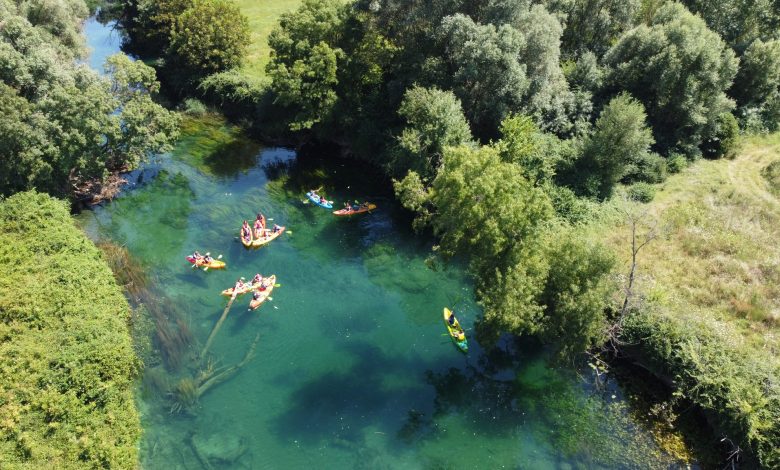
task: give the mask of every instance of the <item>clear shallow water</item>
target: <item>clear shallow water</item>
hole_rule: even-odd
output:
[[[290,149],[260,147],[215,117],[186,121],[182,139],[172,155],[163,156],[132,176],[135,183],[116,201],[78,216],[89,236],[123,245],[143,264],[161,301],[171,301],[180,308],[163,310],[169,316],[179,315],[193,337],[178,368],[153,353],[138,392],[144,432],[140,450],[144,468],[491,468],[663,468],[668,463],[645,430],[637,424],[613,382],[595,389],[587,373],[553,367],[535,344],[507,342],[487,356],[471,333],[469,355],[459,353],[446,335],[441,316],[442,306],[454,306],[467,329],[479,314],[469,281],[458,267],[436,272],[425,267],[431,244],[408,233],[408,220],[392,201],[385,185],[365,169],[310,156],[298,158]],[[219,293],[241,276],[249,278],[256,272],[278,275],[273,299],[254,312],[247,312],[248,297],[236,300],[208,355],[218,369],[238,363],[259,334],[255,357],[230,378],[206,391],[186,413],[170,413],[173,402],[166,391],[210,368],[196,357],[227,302]],[[375,213],[349,220],[336,219],[327,210],[302,203],[304,190],[321,186],[339,204],[347,198],[369,198],[381,206]],[[258,250],[246,250],[235,239],[242,219],[251,219],[258,209],[292,232]],[[225,256],[227,271],[193,271],[183,258],[195,249]]]

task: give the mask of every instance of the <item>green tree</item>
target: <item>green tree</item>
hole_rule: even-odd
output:
[[[552,207],[546,194],[527,179],[518,165],[502,162],[498,150],[489,146],[474,148],[462,146],[445,148],[443,168],[433,182],[431,201],[436,209],[433,225],[434,230],[441,238],[441,251],[444,255],[465,254],[469,256],[478,272],[490,275],[497,268],[512,262],[509,257],[516,249],[530,242],[544,223],[552,217]]]
[[[554,147],[558,144],[556,136],[549,134],[542,133],[531,117],[524,115],[510,115],[501,122],[500,132],[501,138],[494,145],[498,151],[503,161],[513,163],[519,166],[527,179],[536,185],[549,180],[555,175],[557,165],[561,155]]]
[[[614,256],[602,246],[587,242],[575,230],[560,227],[547,238],[545,252],[549,265],[544,289],[537,303],[545,306],[545,320],[543,336],[548,342],[558,345],[563,355],[570,356],[603,344],[607,322],[606,309],[610,294],[615,291],[609,280],[609,276],[615,264]]]
[[[275,95],[275,102],[292,111],[288,126],[293,130],[308,129],[325,119],[331,112],[338,99],[337,91],[339,60],[344,59],[344,53],[337,44],[342,32],[345,11],[338,0],[305,0],[298,10],[284,15],[280,19],[279,26],[270,34],[269,43],[272,49],[271,58],[266,70],[273,81],[271,88]]]
[[[4,131],[0,152],[0,194],[7,194],[34,187],[57,195],[70,195],[75,187],[87,180],[101,180],[110,171],[133,168],[149,154],[166,150],[176,133],[176,117],[152,101],[150,95],[158,90],[154,70],[140,62],[133,62],[121,54],[110,59],[107,78],[73,61],[73,52],[62,43],[47,40],[49,31],[33,25],[21,16],[10,14],[0,32],[0,106],[4,111],[0,119],[0,126]]]
[[[737,102],[743,115],[747,115],[754,110],[760,113],[764,127],[774,131],[780,124],[780,116],[777,112],[777,104],[780,100],[780,41],[776,40],[764,41],[757,39],[747,49],[741,57],[739,71],[730,92]]]
[[[708,28],[702,19],[690,13],[680,3],[666,3],[656,14],[650,26],[641,25],[624,34],[605,56],[605,63],[611,67],[609,82],[613,90],[626,90],[644,104],[660,148],[665,151],[677,149],[689,155],[697,155],[702,141],[711,136],[715,121],[722,113],[730,112],[734,104],[725,94],[736,74],[738,62],[734,54],[718,36]]]
[[[586,194],[602,198],[610,197],[615,184],[627,174],[629,165],[636,164],[648,158],[650,147],[654,142],[652,133],[646,124],[646,116],[642,104],[626,94],[622,94],[612,100],[604,109],[595,124],[594,131],[585,141],[582,156],[576,167],[582,189]]]
[[[547,2],[551,10],[563,14],[565,18],[565,28],[563,34],[561,48],[568,57],[576,57],[588,51],[592,52],[600,57],[605,53],[613,42],[623,33],[633,27],[641,4],[641,0],[572,0]]]
[[[475,23],[470,17],[461,14],[445,17],[441,24],[441,38],[449,70],[447,76],[453,90],[463,103],[464,110],[476,133],[481,136],[489,136],[495,132],[500,122],[510,111],[522,108],[525,96],[531,84],[517,53],[525,47],[525,39],[522,34],[510,25],[494,26]]]
[[[177,16],[170,32],[168,53],[173,55],[174,61],[183,64],[190,72],[202,77],[238,66],[246,52],[250,39],[249,21],[236,4],[229,0],[194,0],[186,10]]]
[[[775,37],[777,29],[780,24],[780,4],[772,0],[683,0],[684,4],[693,12],[701,16],[707,23],[711,29],[715,31],[736,50],[743,50],[756,39],[768,40]]]
[[[450,92],[413,86],[406,91],[398,113],[407,123],[398,139],[398,148],[394,166],[399,169],[415,171],[425,179],[431,179],[437,172],[445,147],[462,145],[472,139],[468,123],[463,114],[460,101]]]

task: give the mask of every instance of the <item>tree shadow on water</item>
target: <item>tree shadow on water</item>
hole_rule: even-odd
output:
[[[369,427],[388,434],[396,432],[398,412],[392,410],[394,404],[418,402],[429,394],[428,385],[421,381],[416,387],[405,380],[402,385],[388,386],[384,380],[390,376],[404,376],[405,371],[414,370],[416,359],[398,358],[388,356],[377,347],[366,343],[347,345],[350,354],[356,361],[348,370],[336,372],[327,372],[309,381],[292,394],[291,406],[275,418],[272,428],[281,442],[297,441],[305,445],[315,445],[325,442],[331,445],[357,450],[363,446],[364,431]]]

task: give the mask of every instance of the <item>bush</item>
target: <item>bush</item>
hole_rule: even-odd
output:
[[[621,339],[627,344],[637,345],[642,358],[655,373],[673,378],[677,394],[697,405],[712,417],[717,428],[744,450],[752,453],[764,468],[778,468],[780,463],[780,377],[769,361],[742,352],[735,334],[727,331],[722,324],[711,325],[697,319],[672,317],[648,312],[631,315],[626,319]],[[746,469],[757,466],[746,461]]]
[[[208,111],[207,107],[200,101],[193,98],[189,98],[184,100],[182,107],[182,112],[188,115],[195,116],[201,116],[207,113]]]
[[[655,187],[649,183],[639,182],[629,187],[627,191],[629,198],[636,201],[644,203],[649,203],[654,199],[655,193]]]
[[[706,139],[702,146],[702,152],[705,157],[710,158],[734,158],[739,150],[739,139],[740,131],[737,119],[730,113],[723,113],[718,116],[715,125],[715,129],[710,138]]]
[[[17,194],[0,203],[0,258],[4,271],[0,279],[0,389],[0,468],[137,468],[137,445],[140,434],[140,426],[133,396],[134,380],[139,368],[128,329],[129,306],[99,250],[74,226],[65,203],[34,192]],[[41,237],[41,227],[46,229],[46,237]]]
[[[677,153],[673,153],[668,157],[667,164],[667,168],[670,174],[675,174],[680,172],[688,166],[688,159],[684,155]]]

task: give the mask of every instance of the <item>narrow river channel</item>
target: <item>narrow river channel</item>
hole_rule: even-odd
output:
[[[470,334],[468,355],[457,350],[448,337],[440,314],[444,306],[454,307],[466,329],[480,314],[469,278],[456,266],[434,272],[425,265],[432,242],[415,236],[386,186],[363,167],[317,155],[298,156],[291,149],[262,147],[214,115],[186,118],[176,150],[147,164],[117,200],[79,214],[80,223],[93,239],[123,245],[143,266],[161,300],[174,306],[191,338],[179,369],[154,351],[138,391],[144,433],[141,444],[142,465],[148,469],[198,468],[344,468],[473,469],[666,468],[669,461],[635,419],[619,388],[610,380],[601,388],[593,385],[591,371],[554,367],[535,342],[504,342],[499,350],[488,355]],[[248,296],[236,299],[205,360],[194,361],[228,302],[220,293],[242,276],[248,279],[258,272],[278,277],[271,299],[255,311],[247,311]],[[177,412],[162,383],[173,387],[183,376],[213,373],[240,363],[257,337],[255,356],[224,381],[208,389],[190,409]],[[259,210],[289,231],[259,250],[247,250],[235,239],[243,219],[252,220]],[[339,204],[347,199],[369,199],[380,207],[374,212],[347,220],[335,218],[330,211],[302,202],[306,189],[319,187]],[[94,67],[119,48],[121,36],[93,19],[85,27]],[[226,271],[192,270],[184,257],[195,250],[224,256]]]

